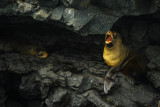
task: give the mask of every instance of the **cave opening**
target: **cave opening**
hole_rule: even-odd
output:
[[[99,91],[104,98],[106,96],[101,91],[103,90],[103,80],[100,78],[103,78],[106,72],[105,71],[109,69],[104,62],[102,54],[103,54],[104,42],[104,35],[93,35],[83,36],[70,30],[68,30],[64,27],[58,26],[56,22],[46,22],[36,21],[29,17],[5,16],[0,16],[0,37],[3,41],[3,38],[8,38],[9,41],[24,40],[28,43],[39,45],[44,47],[50,55],[45,59],[40,59],[30,55],[26,55],[15,52],[11,53],[2,52],[0,56],[1,71],[2,75],[0,78],[2,87],[0,92],[4,94],[2,100],[6,101],[6,107],[41,107],[56,106],[60,106],[64,107],[65,105],[74,106],[80,105],[85,107],[89,106],[96,107],[94,104],[86,100],[88,96],[84,93],[89,90],[87,94],[92,94],[96,96],[96,92],[90,90],[95,89]],[[148,48],[151,45],[159,45],[159,34],[160,23],[159,19],[154,18],[153,15],[145,15],[143,16],[125,16],[121,18],[113,25],[112,30],[118,31],[122,36],[127,45],[141,51],[145,53],[147,50],[151,51],[154,47]],[[92,85],[92,81],[94,81]]]
[[[56,75],[60,70],[60,75],[65,75],[61,72],[65,70],[66,76],[71,74],[76,76],[80,74],[85,74],[85,70],[83,71],[84,67],[83,63],[86,61],[87,62],[85,66],[89,64],[91,66],[95,65],[97,61],[100,64],[106,65],[103,61],[102,55],[103,51],[104,41],[103,42],[104,35],[96,35],[82,36],[74,32],[61,27],[58,27],[53,24],[48,23],[44,22],[36,21],[29,17],[5,16],[0,16],[0,35],[1,46],[4,45],[2,41],[6,41],[5,46],[11,43],[15,43],[17,47],[22,46],[23,42],[27,45],[30,44],[35,44],[41,46],[45,48],[49,54],[46,59],[41,59],[31,55],[28,55],[14,51],[8,52],[4,52],[2,48],[1,55],[3,60],[1,67],[3,72],[1,72],[3,76],[0,79],[4,81],[1,82],[3,95],[1,99],[5,101],[6,107],[34,107],[47,106],[48,103],[51,105],[49,102],[46,102],[51,99],[49,94],[54,92],[48,88],[52,86],[46,86],[45,87],[46,83],[42,83],[38,80],[33,82],[35,78],[39,78],[39,74],[35,69],[39,70],[43,72],[43,68],[51,69],[45,72],[48,72],[53,70]],[[77,95],[72,90],[77,86],[73,86],[71,89],[67,88],[69,90],[68,95],[70,92],[72,96],[67,96],[66,92],[62,97],[65,97],[58,101],[53,105],[62,106],[62,107],[66,104],[70,104],[74,105],[75,102],[74,99]],[[54,91],[59,89],[63,91],[57,84],[59,83],[63,85],[66,80],[62,81],[56,77],[56,84],[54,88]],[[89,105],[96,106],[88,102],[82,98],[82,102],[79,102],[80,104],[85,106]],[[93,75],[95,73],[101,76],[104,75],[104,72],[97,72],[93,71]],[[8,68],[12,63],[14,67]],[[53,64],[55,68],[49,66]],[[30,67],[32,68],[30,70],[26,70]],[[8,69],[2,69],[6,67]],[[63,86],[66,87],[71,87],[69,86]],[[73,83],[75,85],[78,83]],[[69,97],[75,96],[72,98]],[[2,47],[7,48],[9,47]]]
[[[1,16],[0,19],[1,22],[0,23],[1,24],[0,29],[0,34],[2,39],[5,38],[7,38],[14,41],[21,39],[22,39],[30,43],[32,43],[43,46],[49,51],[49,53],[66,49],[70,49],[72,48],[76,50],[77,51],[79,50],[84,53],[88,53],[92,54],[94,52],[90,52],[95,49],[93,48],[98,48],[98,50],[102,50],[104,48],[102,48],[104,44],[103,41],[104,35],[96,35],[82,36],[77,33],[74,33],[74,32],[58,26],[58,28],[55,23],[45,22],[36,21],[29,17],[14,17]],[[100,45],[99,48],[95,45]]]

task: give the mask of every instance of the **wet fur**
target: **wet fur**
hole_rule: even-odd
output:
[[[113,46],[108,48],[107,43],[104,48],[103,57],[105,61],[108,66],[111,66],[110,70],[107,73],[105,77],[104,84],[104,90],[106,94],[115,83],[115,81],[114,81],[118,72],[122,72],[124,74],[129,78],[129,82],[132,84],[133,84],[135,79],[137,80],[141,80],[143,79],[145,74],[146,74],[146,64],[147,62],[145,58],[138,52],[124,45],[123,44],[120,35],[117,33],[118,37],[116,41],[115,39],[113,42]],[[112,33],[116,33],[116,32],[112,32],[111,30]]]
[[[25,40],[18,38],[11,38],[1,37],[0,40],[0,52],[15,52],[25,54],[31,55],[41,58],[45,58],[49,55],[48,54],[45,49],[45,48],[42,47],[31,43],[25,41]],[[44,55],[40,56],[39,55],[40,50],[42,52],[43,52]]]

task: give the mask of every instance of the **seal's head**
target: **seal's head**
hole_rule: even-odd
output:
[[[109,48],[113,47],[118,41],[119,39],[120,41],[120,34],[114,31],[108,31],[106,34],[105,39],[105,43],[107,46]]]
[[[36,56],[40,58],[46,58],[48,55],[49,54],[45,51],[39,51],[37,55]]]
[[[37,52],[36,56],[40,58],[45,58],[49,55],[48,54],[44,48],[36,48],[36,54]]]
[[[45,49],[45,48],[37,46],[31,46],[29,49],[28,54],[33,55],[40,58],[47,58],[48,54],[46,50]]]

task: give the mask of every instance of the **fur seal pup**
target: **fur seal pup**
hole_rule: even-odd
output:
[[[141,54],[125,45],[122,42],[122,38],[121,40],[120,34],[114,31],[109,31],[106,33],[105,40],[105,45],[103,53],[103,57],[107,65],[111,67],[109,71],[107,73],[104,80],[104,91],[106,94],[115,83],[115,81],[114,81],[118,72],[120,71],[124,74],[129,78],[129,82],[132,84],[134,83],[134,79],[137,80],[142,80],[142,79],[146,73],[146,60]]]

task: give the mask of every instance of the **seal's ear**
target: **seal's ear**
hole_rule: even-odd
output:
[[[117,35],[119,34],[115,33],[113,35],[114,40],[115,39],[117,39]]]

